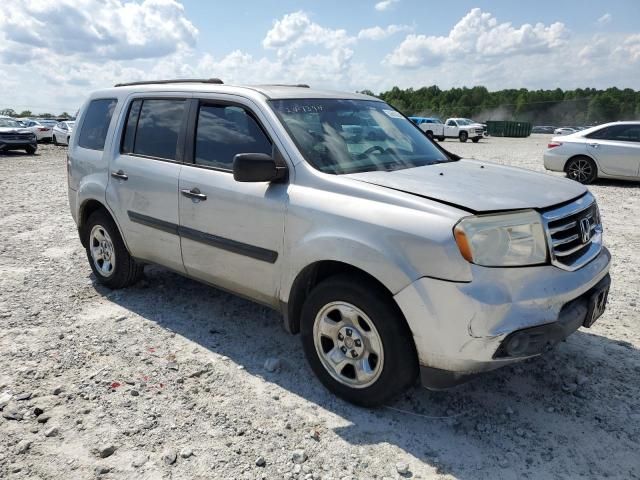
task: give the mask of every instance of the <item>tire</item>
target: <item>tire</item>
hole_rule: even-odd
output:
[[[66,145],[69,146],[70,137],[67,137],[66,140]]]
[[[597,177],[597,167],[595,163],[591,158],[584,156],[577,156],[570,159],[565,166],[565,170],[567,177],[583,184],[591,184]]]
[[[444,136],[440,136],[439,138],[438,136],[438,141],[443,142],[444,142],[446,137]]]
[[[60,145],[59,144],[55,135],[53,135],[52,140],[53,144],[56,146]]]
[[[478,143],[480,139],[480,137],[476,137],[472,139],[473,144],[474,143]]]
[[[127,250],[113,219],[105,211],[99,210],[90,215],[84,228],[84,242],[89,263],[98,282],[112,289],[120,289],[131,285],[140,279],[143,272],[144,266],[133,259]],[[106,244],[100,243],[101,238]],[[96,250],[92,254],[92,249]]]
[[[432,131],[428,131],[427,130],[426,135],[429,139],[433,141],[434,139],[433,133]]]
[[[340,274],[327,278],[314,288],[304,303],[301,316],[301,338],[306,358],[314,372],[326,388],[338,396],[354,404],[366,407],[373,407],[382,405],[411,386],[418,375],[418,360],[411,333],[400,311],[388,292],[377,284],[362,276],[350,274]],[[336,361],[343,364],[339,370],[329,366],[331,361],[329,352],[335,352]],[[360,365],[360,377],[356,376],[356,365]]]
[[[25,149],[27,154],[32,155],[33,155],[36,153],[37,149],[36,147],[31,146],[27,146]]]
[[[460,142],[466,142],[468,139],[468,133],[465,131],[463,131],[459,133],[459,138]]]

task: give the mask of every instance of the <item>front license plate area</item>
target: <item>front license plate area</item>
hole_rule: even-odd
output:
[[[603,284],[603,281],[595,287],[589,298],[589,304],[588,311],[583,324],[587,328],[591,327],[595,322],[605,311],[608,297],[610,282],[608,276],[605,280],[609,280]]]

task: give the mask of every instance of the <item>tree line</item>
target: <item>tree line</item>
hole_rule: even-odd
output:
[[[41,113],[35,114],[29,110],[25,110],[18,112],[10,108],[5,108],[0,110],[0,115],[3,115],[15,118],[71,118],[71,114],[70,116],[66,111],[59,115],[54,115],[50,113]]]
[[[464,117],[483,122],[489,120],[507,120],[528,121],[535,125],[589,125],[621,120],[633,120],[640,119],[640,90],[611,88],[604,90],[590,88],[570,90],[555,89],[549,90],[508,89],[491,92],[483,86],[456,88],[444,90],[435,85],[427,87],[402,89],[395,87],[376,96],[386,101],[408,116],[436,116],[444,119],[450,117]],[[374,94],[370,91],[366,90],[361,93]]]

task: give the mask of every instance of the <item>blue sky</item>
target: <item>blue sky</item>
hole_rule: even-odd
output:
[[[111,0],[1,0],[0,5],[0,108],[47,110],[74,110],[89,91],[123,81],[157,78],[218,76],[233,83],[302,82],[325,88],[381,91],[395,86],[412,87],[435,84],[441,87],[484,85],[490,89],[511,88],[640,87],[640,0],[582,1],[512,1],[355,0],[295,1]]]

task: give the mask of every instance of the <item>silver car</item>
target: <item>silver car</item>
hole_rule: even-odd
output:
[[[544,155],[544,165],[546,169],[554,171],[565,172],[569,178],[585,184],[589,184],[598,178],[611,178],[627,180],[640,180],[640,122],[616,122],[602,125],[583,130],[572,134],[553,138],[549,143]]]
[[[142,275],[144,264],[153,263],[257,301],[282,313],[285,329],[301,335],[303,349],[313,371],[327,388],[349,401],[366,406],[381,405],[420,379],[427,388],[445,388],[485,371],[541,354],[582,326],[588,327],[604,312],[609,286],[610,253],[602,244],[602,228],[596,201],[583,185],[565,179],[474,160],[461,159],[429,140],[418,127],[388,104],[366,95],[315,90],[302,86],[231,86],[214,79],[206,81],[161,81],[121,85],[92,94],[81,109],[68,152],[69,203],[96,280],[112,289],[130,286]]]

